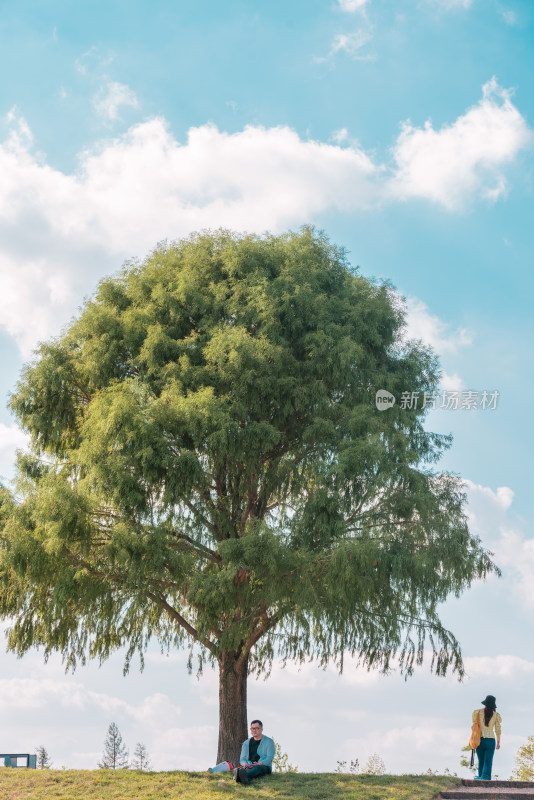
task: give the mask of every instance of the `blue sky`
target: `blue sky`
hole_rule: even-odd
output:
[[[510,774],[516,749],[534,730],[532,615],[534,604],[534,557],[531,437],[532,354],[534,130],[533,5],[527,0],[340,0],[148,2],[18,2],[3,2],[0,23],[0,69],[6,78],[0,87],[0,345],[2,349],[1,394],[6,398],[37,342],[59,333],[102,277],[117,270],[126,258],[143,257],[161,238],[173,239],[206,226],[275,233],[310,222],[325,229],[367,276],[390,280],[407,299],[409,333],[433,345],[442,359],[444,391],[499,390],[496,410],[430,412],[428,426],[454,435],[454,444],[441,463],[467,480],[472,528],[494,552],[504,574],[445,604],[442,616],[462,641],[469,677],[465,683],[431,677],[426,667],[406,683],[398,674],[383,678],[348,667],[341,678],[332,670],[276,668],[268,682],[251,682],[249,711],[260,717],[302,770],[335,769],[336,762],[379,752],[391,771],[456,770],[472,710],[487,693],[495,694],[504,720],[503,746],[495,765],[502,778]],[[108,723],[115,719],[130,747],[144,740],[157,768],[203,768],[212,761],[216,740],[216,676],[187,677],[183,653],[164,657],[151,648],[146,669],[123,678],[120,653],[99,669],[93,664],[66,677],[57,658],[44,665],[38,652],[21,660],[1,654],[0,703],[13,750],[25,751],[43,742],[57,765],[95,767]],[[0,411],[0,475],[11,478],[14,451],[25,439],[2,404]]]

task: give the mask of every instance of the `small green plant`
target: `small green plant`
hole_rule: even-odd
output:
[[[460,766],[466,768],[475,773],[478,769],[476,760],[473,761],[473,764],[471,764],[471,746],[467,745],[461,749]],[[465,753],[467,755],[462,755]]]
[[[283,752],[278,742],[274,741],[275,747],[275,755],[273,759],[272,766],[274,772],[289,773],[298,773],[298,765],[292,765],[289,761],[287,753]]]
[[[347,761],[337,761],[337,766],[335,772],[342,774],[359,774],[360,770],[359,760],[357,758],[350,761],[348,769],[347,768]]]
[[[369,757],[363,770],[363,774],[376,775],[383,775],[386,773],[386,769],[385,764],[382,758],[378,754],[374,753],[369,756]]]
[[[520,747],[517,752],[515,759],[515,767],[510,779],[513,780],[530,781],[534,781],[534,736],[528,736],[527,744]]]
[[[453,778],[458,778],[457,772],[453,772],[447,768],[440,770],[433,770],[429,768],[426,772],[420,774],[427,776],[449,776]]]

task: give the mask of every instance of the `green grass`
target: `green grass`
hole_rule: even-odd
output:
[[[175,772],[142,773],[129,771],[95,770],[53,770],[41,771],[5,768],[0,770],[0,799],[9,800],[219,800],[252,796],[261,800],[430,800],[442,790],[458,782],[448,776],[370,776],[355,776],[326,773],[294,774],[277,774],[256,780],[248,787],[233,783],[231,774],[209,775],[205,773]]]

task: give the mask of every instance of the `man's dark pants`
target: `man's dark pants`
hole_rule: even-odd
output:
[[[251,781],[250,780],[266,774],[270,774],[272,770],[268,766],[259,764],[248,769],[240,768],[238,774],[240,783],[247,784]]]

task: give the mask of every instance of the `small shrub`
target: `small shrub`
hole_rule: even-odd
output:
[[[337,766],[335,770],[336,773],[345,774],[358,774],[360,771],[359,761],[356,757],[356,759],[350,761],[348,769],[347,768],[347,761],[337,761]]]
[[[386,769],[385,764],[382,758],[378,754],[374,753],[369,756],[369,757],[363,770],[364,774],[377,775],[383,775],[386,773]]]
[[[272,766],[274,772],[289,773],[298,773],[298,765],[292,765],[289,761],[287,753],[283,752],[279,744],[275,740],[275,755],[273,759]]]
[[[518,750],[515,759],[515,769],[511,776],[510,780],[533,781],[534,779],[534,736],[529,736],[526,745],[521,746]]]

